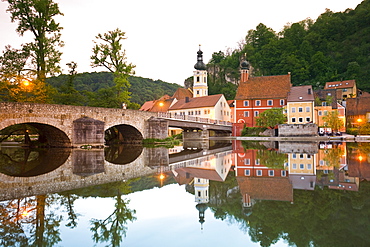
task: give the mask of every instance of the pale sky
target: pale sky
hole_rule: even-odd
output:
[[[93,41],[98,33],[104,33],[119,28],[126,33],[127,40],[123,41],[123,46],[126,50],[127,61],[136,65],[135,75],[156,80],[160,79],[167,82],[183,85],[184,80],[193,74],[193,67],[196,62],[199,44],[201,44],[205,63],[207,63],[214,52],[224,51],[228,48],[236,48],[239,41],[243,40],[249,29],[255,29],[258,24],[262,23],[276,31],[281,31],[286,23],[294,23],[308,18],[315,19],[327,8],[334,12],[341,12],[349,8],[354,9],[363,0],[312,0],[308,1],[298,0],[230,0],[226,1],[204,0],[190,0],[184,1],[159,0],[53,0],[59,4],[60,11],[65,15],[56,18],[63,28],[62,36],[65,46],[60,49],[63,53],[61,65],[64,73],[68,72],[65,64],[72,61],[78,63],[78,73],[100,71],[102,69],[90,67],[90,57],[92,53]],[[0,1],[0,52],[4,51],[6,45],[10,45],[14,48],[19,48],[22,43],[29,42],[32,36],[19,37],[15,31],[17,24],[10,22],[10,15],[5,11],[9,3]]]

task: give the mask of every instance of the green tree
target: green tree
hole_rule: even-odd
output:
[[[323,117],[323,121],[325,122],[327,127],[332,128],[333,131],[337,131],[343,127],[344,125],[343,121],[339,118],[339,114],[338,110],[334,110],[330,112],[328,112],[328,115]]]
[[[23,36],[25,32],[29,31],[34,35],[35,41],[24,45],[24,50],[29,51],[32,58],[31,62],[34,66],[33,70],[40,82],[44,82],[47,74],[52,74],[60,72],[60,68],[58,64],[62,53],[55,48],[60,47],[64,45],[60,38],[61,37],[60,30],[62,29],[54,19],[54,17],[62,14],[59,10],[58,4],[53,2],[52,0],[6,0],[9,4],[7,11],[11,13],[11,22],[18,22],[18,26],[16,30],[19,35]]]
[[[122,103],[129,104],[130,95],[129,90],[130,86],[131,86],[128,80],[129,76],[134,74],[133,70],[135,66],[131,63],[127,63],[126,58],[125,50],[122,50],[122,46],[121,41],[126,39],[124,32],[117,28],[116,30],[107,32],[103,34],[99,34],[95,37],[102,43],[96,43],[93,49],[93,54],[91,57],[91,63],[92,67],[98,67],[102,66],[112,72],[114,76],[114,83],[113,90],[116,94],[112,103],[109,107],[119,108],[122,107]]]
[[[283,109],[281,108],[273,108],[266,110],[259,115],[256,119],[256,121],[257,125],[263,127],[274,128],[276,125],[285,123],[287,119],[283,112]]]

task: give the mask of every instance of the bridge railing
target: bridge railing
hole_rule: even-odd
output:
[[[158,112],[158,117],[160,118],[173,119],[180,120],[197,122],[204,123],[220,125],[232,126],[232,123],[227,121],[217,120],[206,118],[192,116],[186,115],[176,115],[166,112]]]

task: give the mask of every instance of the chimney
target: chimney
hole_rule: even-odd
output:
[[[185,97],[185,103],[191,102],[190,101],[189,97]]]

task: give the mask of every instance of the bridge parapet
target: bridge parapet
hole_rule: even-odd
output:
[[[187,121],[191,121],[199,123],[206,123],[211,124],[228,126],[232,126],[232,123],[227,121],[217,120],[206,118],[192,116],[186,115],[172,115],[171,113],[165,112],[158,112],[158,118],[171,119],[182,120]]]

